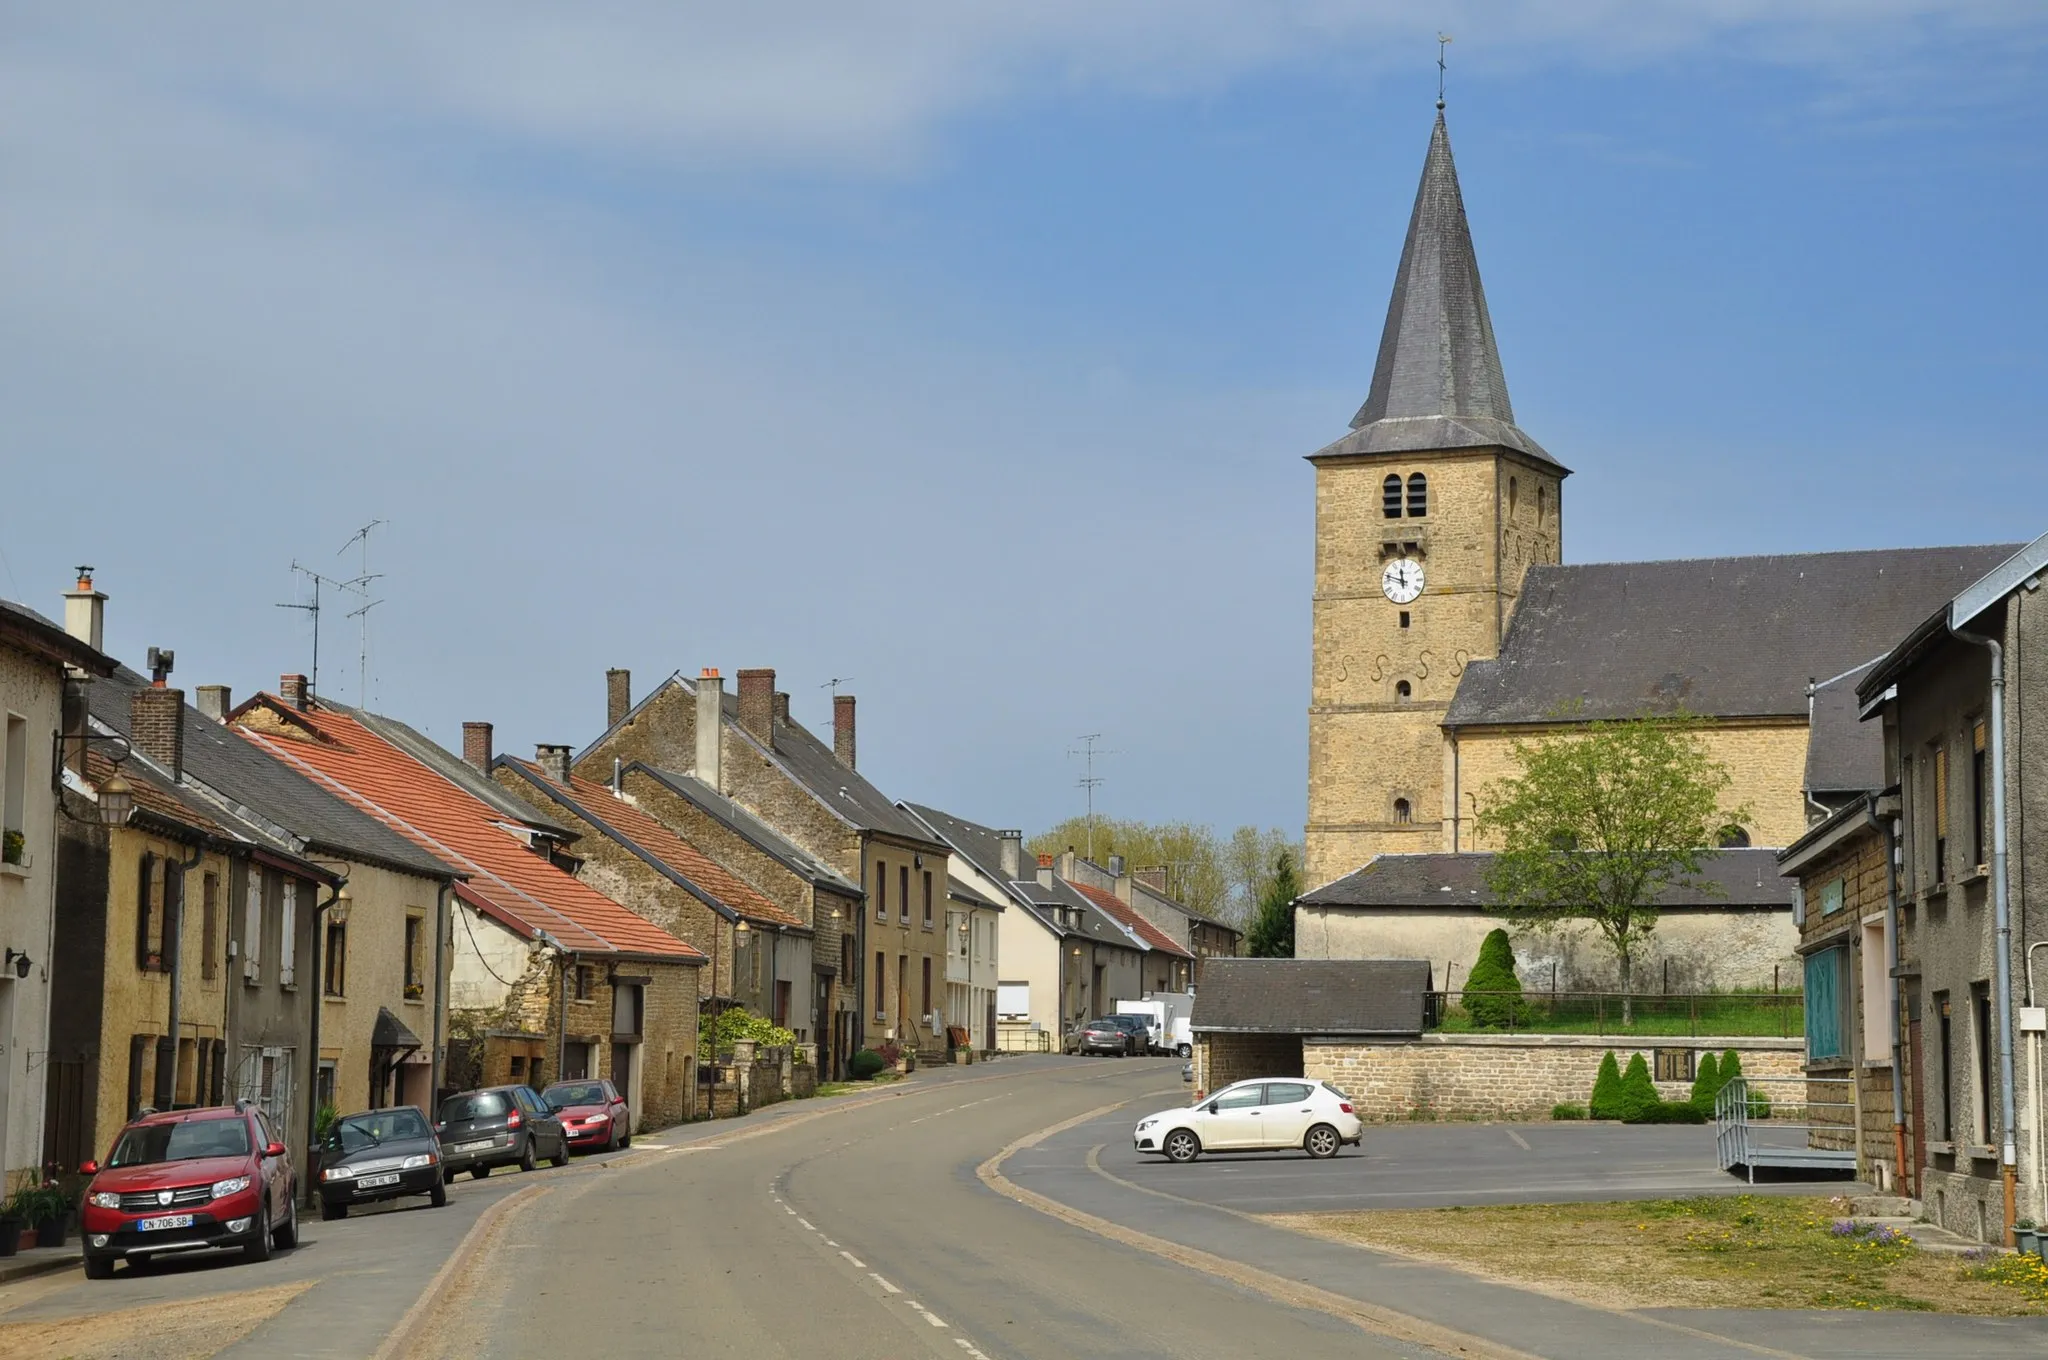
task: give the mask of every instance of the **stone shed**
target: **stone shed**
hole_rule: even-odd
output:
[[[1208,959],[1190,1022],[1195,1036],[1195,1084],[1201,1094],[1256,1076],[1303,1076],[1304,1043],[1402,1043],[1418,1038],[1424,1030],[1432,986],[1431,968],[1426,961],[1394,959],[1271,959],[1217,958]]]

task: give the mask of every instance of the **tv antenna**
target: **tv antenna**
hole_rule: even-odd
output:
[[[370,611],[385,601],[370,598],[372,583],[382,578],[382,573],[371,573],[369,559],[369,536],[373,530],[389,523],[380,519],[374,519],[355,532],[335,555],[340,556],[354,546],[360,549],[359,575],[351,581],[339,583],[340,587],[357,595],[363,602],[346,616],[359,622],[359,666],[357,702],[360,707],[371,707],[370,693],[367,687],[367,665],[370,652]]]
[[[852,683],[853,677],[834,677],[823,683],[818,687],[830,689],[834,698],[838,695],[840,685]]]
[[[1441,112],[1445,107],[1445,83],[1447,71],[1446,53],[1448,45],[1455,41],[1451,35],[1439,32],[1437,39],[1439,46],[1439,56],[1436,64],[1439,70],[1439,86],[1436,107]]]
[[[345,583],[335,581],[301,565],[294,559],[291,565],[292,573],[311,582],[312,601],[279,602],[275,607],[299,610],[308,614],[311,620],[313,633],[312,656],[308,687],[310,693],[318,694],[320,618],[322,586],[346,589]]]
[[[1106,780],[1094,773],[1095,761],[1099,757],[1121,754],[1117,751],[1098,748],[1097,744],[1102,738],[1102,733],[1091,733],[1075,738],[1081,745],[1076,749],[1068,749],[1068,758],[1079,757],[1084,760],[1084,774],[1077,782],[1077,787],[1083,789],[1086,797],[1086,818],[1088,857],[1093,862],[1095,849],[1095,816],[1092,806],[1095,792]]]

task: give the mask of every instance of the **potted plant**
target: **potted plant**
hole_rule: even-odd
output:
[[[0,1258],[15,1256],[19,1247],[23,1224],[8,1208],[0,1208]]]
[[[20,1221],[25,1231],[32,1230],[35,1235],[33,1245],[41,1247],[63,1246],[66,1235],[66,1221],[71,1207],[69,1197],[63,1187],[53,1181],[46,1180],[39,1184],[24,1185],[10,1198],[7,1208],[8,1215]]]
[[[9,829],[0,833],[0,863],[19,865],[23,863],[25,852],[25,836],[20,830]]]
[[[2021,1254],[2038,1253],[2041,1235],[2030,1218],[2022,1218],[2015,1221],[2015,1247]]]

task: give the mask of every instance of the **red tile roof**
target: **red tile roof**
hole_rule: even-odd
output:
[[[472,877],[455,888],[458,896],[530,939],[545,930],[570,950],[582,953],[617,953],[685,961],[702,960],[707,956],[593,889],[534,852],[506,823],[505,815],[344,714],[312,706],[298,711],[265,696],[269,709],[310,733],[304,740],[249,728],[246,717],[237,724],[243,735]]]
[[[583,820],[611,830],[744,917],[753,921],[805,928],[806,924],[680,838],[676,833],[632,801],[613,795],[609,786],[572,775],[567,788],[554,781],[534,763],[515,759],[504,762],[523,769],[532,784]]]
[[[1069,880],[1072,886],[1113,919],[1133,930],[1151,948],[1173,956],[1190,959],[1194,957],[1191,952],[1179,944],[1111,892]]]

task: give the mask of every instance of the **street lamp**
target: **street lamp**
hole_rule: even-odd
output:
[[[119,772],[119,765],[133,750],[128,739],[118,734],[99,734],[90,732],[68,733],[59,732],[55,734],[53,761],[54,783],[61,783],[65,742],[77,742],[89,749],[92,743],[114,743],[119,750],[108,757],[116,768],[97,789],[97,818],[101,824],[111,827],[125,826],[131,820],[135,806],[133,788]]]
[[[32,962],[26,952],[8,948],[4,951],[4,962],[0,962],[0,971],[11,971],[17,979],[27,980],[32,968]]]

